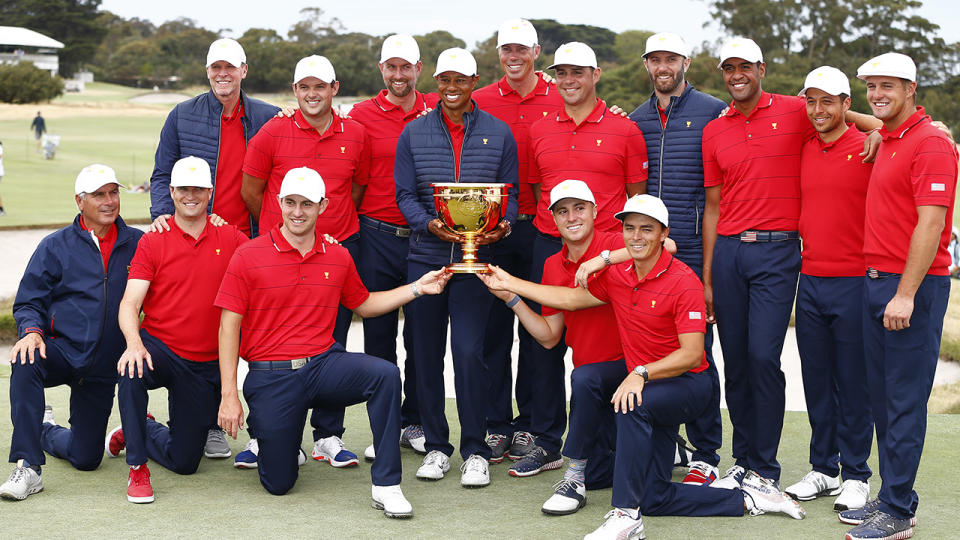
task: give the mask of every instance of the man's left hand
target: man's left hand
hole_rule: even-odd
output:
[[[486,245],[494,243],[505,237],[511,230],[510,224],[505,221],[501,221],[494,230],[476,236],[475,240],[477,245]]]
[[[864,150],[858,155],[863,157],[862,163],[872,163],[874,160],[879,149],[880,142],[882,141],[882,136],[875,130],[869,134],[864,143]]]

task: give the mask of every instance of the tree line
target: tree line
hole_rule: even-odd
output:
[[[767,69],[764,89],[792,95],[802,88],[805,74],[819,65],[834,65],[852,78],[861,62],[880,53],[895,50],[911,55],[918,65],[919,101],[930,114],[954,127],[960,123],[960,43],[947,43],[938,36],[939,26],[915,13],[922,4],[919,0],[708,0],[712,25],[726,36],[742,35],[754,39],[764,52]],[[208,29],[185,17],[158,25],[136,17],[127,19],[99,8],[100,0],[7,0],[0,8],[0,18],[8,25],[27,26],[66,43],[61,55],[61,72],[67,75],[82,67],[94,72],[97,79],[135,86],[174,88],[207,84],[203,67],[208,44],[219,36],[231,34],[229,29]],[[280,92],[288,90],[293,67],[298,59],[310,54],[323,54],[334,64],[343,95],[372,96],[384,86],[376,66],[383,37],[348,31],[338,19],[326,17],[321,7],[304,8],[285,36],[273,29],[249,28],[238,39],[245,48],[251,68],[243,87],[252,92]],[[603,72],[597,91],[610,105],[616,103],[629,110],[649,98],[652,89],[641,59],[650,30],[629,30],[618,33],[602,27],[561,23],[551,19],[531,19],[538,32],[543,51],[536,65],[540,70],[549,64],[559,44],[582,40],[595,50]],[[716,66],[715,54],[721,41],[689,44],[695,48],[687,78],[697,88],[725,100],[730,100]],[[466,47],[466,43],[446,30],[439,30],[416,36],[424,65],[418,88],[427,91],[435,89],[431,76],[440,51],[453,46]],[[502,75],[496,52],[496,29],[491,29],[490,37],[472,48],[483,85],[494,81]],[[853,83],[854,109],[868,111],[862,86]]]

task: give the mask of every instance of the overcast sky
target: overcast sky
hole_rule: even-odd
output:
[[[681,34],[690,45],[697,46],[704,40],[711,41],[722,35],[715,24],[703,29],[703,24],[709,20],[708,2],[701,0],[589,0],[584,2],[528,0],[483,0],[468,3],[415,0],[396,1],[368,0],[343,1],[336,3],[306,0],[202,2],[194,0],[103,0],[101,7],[126,18],[139,17],[159,24],[180,17],[193,18],[201,26],[211,30],[230,29],[228,37],[238,37],[249,27],[273,28],[284,37],[304,7],[321,6],[326,17],[337,17],[348,30],[376,35],[396,33],[422,34],[443,28],[466,42],[469,49],[490,36],[504,19],[513,17],[554,19],[562,23],[596,25],[618,32],[631,29],[657,31],[671,31]],[[941,26],[941,36],[948,42],[960,42],[960,11],[955,0],[925,0],[918,14]]]

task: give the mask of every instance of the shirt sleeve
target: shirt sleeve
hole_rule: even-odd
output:
[[[214,306],[245,316],[249,305],[249,286],[246,281],[246,265],[241,251],[237,251],[231,258],[214,302]]]
[[[356,269],[355,264],[351,257],[347,256],[349,266],[343,288],[341,289],[340,304],[351,310],[355,309],[366,301],[370,294],[363,284]]]
[[[681,285],[684,289],[678,297],[674,314],[675,323],[678,334],[699,332],[704,334],[706,330],[705,317],[705,301],[702,287],[693,282],[697,279],[693,277],[684,281]]]
[[[933,136],[922,140],[917,147],[915,156],[911,163],[910,177],[916,206],[944,206],[949,208],[952,204],[955,191],[958,171],[957,154],[945,138]]]
[[[159,265],[155,259],[155,251],[153,248],[153,240],[158,233],[149,233],[142,236],[138,243],[136,251],[130,265],[128,279],[136,279],[148,281],[152,281],[155,279],[157,270]],[[168,231],[162,234],[176,234]]]
[[[353,181],[354,184],[365,186],[369,184],[370,166],[372,158],[372,140],[368,131],[364,127],[363,146],[361,152],[359,165],[355,170]]]
[[[704,173],[704,187],[712,187],[722,185],[723,181],[723,176],[721,168],[716,158],[715,146],[715,138],[709,133],[713,131],[708,128],[715,122],[721,121],[719,118],[708,123],[704,130],[702,144],[703,169]]]
[[[242,172],[259,179],[268,180],[273,167],[274,143],[274,138],[271,133],[271,126],[272,122],[267,122],[249,142],[245,154]]]
[[[625,172],[625,183],[629,184],[643,182],[648,179],[648,157],[646,144],[643,134],[634,122],[627,120],[628,127],[627,129],[628,133],[626,141],[627,145],[627,156]]]
[[[538,184],[542,182],[542,176],[536,157],[538,139],[535,139],[531,134],[527,147],[527,170],[526,183],[531,184]]]
[[[611,273],[610,270],[617,271],[619,267],[613,267],[589,276],[587,285],[589,293],[599,300],[606,303],[610,303],[610,296],[608,290],[609,281]]]
[[[61,279],[63,273],[60,260],[55,255],[51,240],[45,239],[40,244],[29,261],[23,275],[18,289],[13,307],[13,315],[17,325],[18,337],[21,338],[28,333],[33,332],[44,334],[44,329],[48,327],[49,319],[49,310],[54,294],[54,290]]]

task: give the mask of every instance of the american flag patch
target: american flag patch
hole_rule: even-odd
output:
[[[689,312],[689,319],[694,320],[698,320],[702,319],[702,313],[698,311],[693,311]]]
[[[648,169],[648,161],[644,161],[642,165],[643,170],[644,169]]]
[[[930,187],[931,191],[945,191],[946,187],[944,183],[931,183]]]

